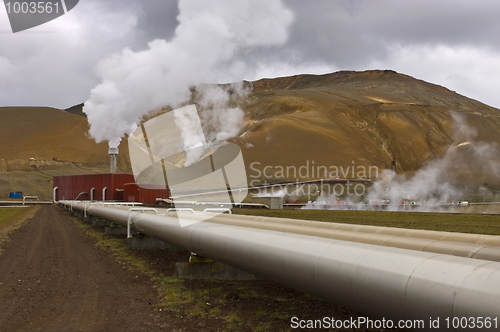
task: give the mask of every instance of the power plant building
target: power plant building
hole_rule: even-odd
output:
[[[169,192],[168,187],[159,185],[150,185],[140,186],[135,183],[135,179],[133,174],[125,173],[106,173],[102,174],[88,174],[55,176],[53,177],[54,201],[63,200],[77,200],[110,201],[137,202],[145,204],[156,204],[156,198],[169,198]]]

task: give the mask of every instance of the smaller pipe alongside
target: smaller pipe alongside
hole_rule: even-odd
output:
[[[107,187],[104,187],[102,190],[102,202],[105,202],[106,199],[105,198]]]
[[[126,207],[129,206],[142,205],[142,203],[132,202],[108,202],[106,203],[102,203],[102,206],[118,206],[116,207],[122,206]]]
[[[146,211],[154,211],[157,215],[158,213],[157,209],[153,208],[130,208],[129,210],[128,208],[127,221],[127,238],[131,238],[131,226],[132,222],[131,217],[132,217],[131,212],[135,211],[139,211],[143,213]]]
[[[306,226],[321,229],[331,229],[369,233],[384,234],[404,237],[408,237],[430,239],[446,241],[450,241],[472,243],[496,246],[500,246],[500,236],[496,235],[473,234],[465,233],[452,232],[409,229],[390,227],[384,227],[368,225],[363,225],[327,222],[322,222],[306,220],[285,218],[265,217],[238,215],[238,219],[242,222],[247,221],[249,226],[253,221],[257,222],[281,224]],[[231,216],[225,215],[220,215],[215,218],[231,218]]]
[[[38,196],[24,196],[23,199],[23,204],[24,206],[27,198],[30,199],[36,199],[38,202],[39,200]]]
[[[95,203],[91,201],[89,202],[84,202],[84,217],[87,217],[87,205],[90,205],[97,204],[99,203]]]
[[[264,229],[329,238],[341,240],[407,249],[453,255],[457,256],[496,261],[500,261],[500,246],[466,242],[454,241],[437,240],[433,238],[424,238],[404,236],[374,232],[351,231],[322,227],[315,227],[308,223],[304,225],[281,223],[270,221],[266,218],[260,221],[254,220],[242,219],[240,215],[219,215],[207,220],[210,222],[253,228]],[[454,237],[459,238],[465,237],[471,241],[474,236],[478,237],[477,242],[484,240],[484,236],[471,234],[457,233]],[[490,242],[494,242],[493,240],[494,236],[487,236]],[[449,236],[448,234],[443,234],[434,238]],[[431,234],[437,235],[435,231]],[[192,218],[198,218],[196,215]]]
[[[86,192],[81,192],[75,199],[75,201],[79,201],[77,200],[81,197],[80,196],[89,194]]]
[[[205,208],[202,213],[204,214],[208,212],[223,213],[227,212],[228,214],[232,214],[232,210],[228,208]]]
[[[193,214],[195,214],[195,213],[194,209],[190,208],[169,208],[165,210],[165,215],[168,215],[169,212],[189,212]]]

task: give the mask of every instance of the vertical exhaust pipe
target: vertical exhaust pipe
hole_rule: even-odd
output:
[[[110,148],[109,147],[108,152],[110,156],[110,173],[116,173],[117,171],[117,162],[118,148]]]

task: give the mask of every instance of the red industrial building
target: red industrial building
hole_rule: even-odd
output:
[[[113,201],[136,202],[147,204],[156,204],[156,198],[169,198],[169,192],[168,187],[159,185],[144,185],[138,186],[135,182],[134,174],[124,173],[107,173],[103,174],[89,174],[75,175],[53,176],[54,200],[76,200]]]
[[[146,185],[144,184],[140,186],[135,183],[129,183],[124,185],[124,202],[138,202],[146,204],[155,204],[157,198],[162,198],[166,199],[169,198],[169,192],[168,188],[164,185]]]

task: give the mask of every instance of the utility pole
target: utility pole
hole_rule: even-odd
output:
[[[396,158],[393,158],[392,162],[391,163],[391,168],[395,173],[396,171]]]

